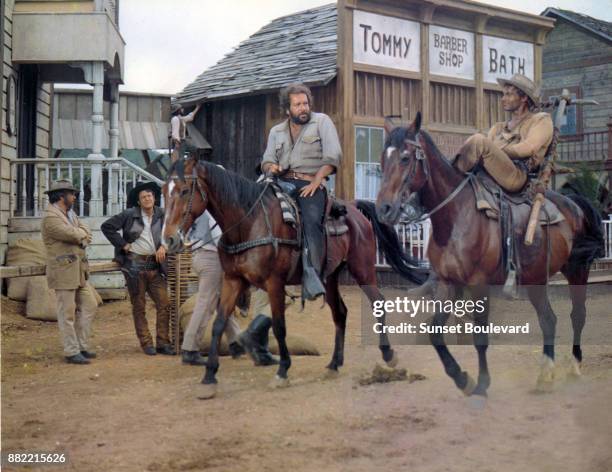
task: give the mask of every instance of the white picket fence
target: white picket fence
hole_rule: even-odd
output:
[[[429,262],[427,258],[427,245],[431,229],[431,224],[429,219],[421,223],[415,224],[401,223],[395,226],[400,242],[405,253],[415,258],[424,266],[428,266]],[[605,262],[612,261],[612,215],[604,222],[605,256],[598,262]],[[378,249],[377,258],[377,267],[386,268],[390,267],[386,261],[382,252]]]

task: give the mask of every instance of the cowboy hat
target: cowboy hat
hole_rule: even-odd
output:
[[[46,190],[44,193],[48,194],[52,192],[63,190],[73,191],[71,192],[79,193],[79,190],[73,186],[71,181],[67,179],[58,179],[60,180],[53,181],[49,190]]]
[[[171,114],[173,114],[175,113],[182,108],[183,108],[183,105],[181,103],[177,102],[173,102],[171,105],[170,110],[171,110]]]
[[[134,188],[130,190],[127,200],[127,208],[131,208],[139,205],[138,201],[139,199],[139,193],[144,190],[148,190],[154,193],[155,199],[155,204],[159,207],[161,191],[160,188],[156,183],[152,182],[139,182]]]
[[[521,74],[515,74],[509,79],[498,78],[497,81],[502,87],[506,85],[511,85],[515,87],[525,93],[533,102],[537,106],[540,102],[540,88],[535,85],[535,83],[525,76]]]

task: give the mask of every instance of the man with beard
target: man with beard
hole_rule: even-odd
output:
[[[281,91],[279,98],[281,108],[287,116],[287,120],[275,126],[271,129],[261,165],[264,173],[277,175],[282,179],[294,185],[299,193],[297,201],[301,211],[304,237],[303,252],[303,275],[302,290],[304,298],[311,300],[326,292],[321,281],[326,244],[324,218],[326,202],[326,191],[323,184],[326,177],[336,172],[340,162],[342,151],[334,124],[326,114],[311,112],[313,101],[310,89],[302,84],[290,84]]]
[[[56,290],[58,325],[62,340],[66,362],[73,364],[90,364],[89,359],[95,358],[96,354],[89,350],[88,342],[93,318],[96,310],[96,301],[87,286],[88,272],[88,264],[85,249],[92,239],[90,229],[80,221],[72,210],[78,191],[69,180],[59,180],[52,183],[48,191],[49,203],[41,224],[41,232],[47,255],[47,277],[49,288]]]
[[[540,91],[530,79],[520,74],[515,74],[509,79],[498,79],[498,83],[503,87],[501,103],[505,111],[511,113],[511,119],[507,122],[498,122],[489,131],[487,136],[477,134],[470,137],[460,150],[454,162],[454,166],[463,172],[468,172],[481,162],[488,174],[508,192],[517,192],[526,184],[528,173],[538,168],[543,161],[553,137],[553,123],[549,114],[542,112],[535,114],[534,110],[540,99]]]

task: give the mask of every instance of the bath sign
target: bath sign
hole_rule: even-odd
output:
[[[475,76],[475,62],[474,58],[475,48],[475,41],[473,33],[431,25],[429,29],[429,59],[430,73],[438,75],[453,77],[470,80],[474,80]]]
[[[489,36],[483,36],[483,55],[482,60],[484,81],[488,83],[496,83],[496,78],[510,78],[514,73],[519,73],[528,77],[529,79],[534,80],[534,47],[532,43],[512,40]]]
[[[353,14],[353,56],[354,62],[364,64],[416,72],[420,72],[420,24],[412,21],[355,10]]]

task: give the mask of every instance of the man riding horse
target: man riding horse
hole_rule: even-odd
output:
[[[329,117],[322,113],[311,112],[312,104],[312,95],[310,89],[302,84],[290,84],[280,92],[280,106],[289,118],[271,129],[261,165],[263,173],[277,175],[284,181],[294,185],[299,193],[297,203],[301,212],[304,238],[303,251],[303,293],[305,298],[311,300],[326,292],[322,281],[326,242],[324,220],[326,204],[326,192],[322,182],[329,175],[335,173],[341,158],[341,148],[335,126]]]
[[[502,106],[506,112],[511,112],[511,119],[507,122],[498,122],[489,131],[487,136],[476,134],[468,138],[456,157],[453,165],[463,172],[468,172],[481,162],[488,174],[501,186],[509,192],[516,192],[522,189],[526,183],[529,173],[538,168],[542,163],[553,136],[553,124],[550,115],[544,112],[534,113],[533,111],[540,100],[539,90],[531,80],[520,74],[515,74],[509,79],[498,79],[498,83],[503,87]]]

